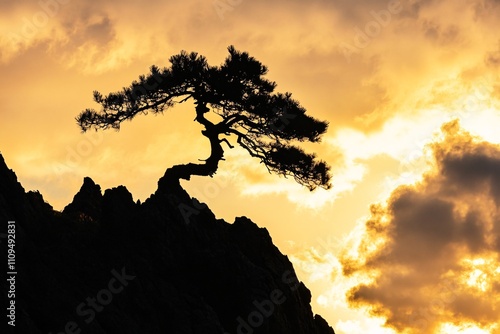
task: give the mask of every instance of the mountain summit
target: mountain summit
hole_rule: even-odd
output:
[[[178,184],[159,182],[158,190],[143,203],[135,202],[129,191],[123,186],[105,190],[103,195],[98,184],[86,177],[80,190],[62,212],[54,211],[38,192],[26,192],[0,154],[0,218],[2,222],[15,221],[16,280],[15,285],[15,328],[17,333],[103,333],[142,334],[155,333],[192,334],[334,334],[333,330],[321,316],[313,315],[310,305],[311,293],[297,278],[291,262],[274,246],[267,230],[259,227],[246,217],[239,217],[231,224],[216,218],[207,206],[190,197]],[[6,296],[9,289],[5,279],[0,284]],[[2,249],[6,244],[2,238]]]

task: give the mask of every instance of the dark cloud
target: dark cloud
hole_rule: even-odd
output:
[[[402,14],[402,16],[416,19],[420,17],[420,15],[421,11],[429,6],[436,1],[434,0],[421,0],[409,1],[407,0],[403,2],[404,4],[404,8]]]
[[[94,41],[96,44],[103,45],[108,43],[114,39],[115,33],[113,25],[109,17],[105,16],[101,16],[96,18],[94,22],[86,22],[82,30],[82,35],[88,40]]]
[[[63,22],[63,26],[68,37],[69,43],[73,48],[78,47],[86,43],[90,43],[99,46],[103,46],[107,45],[113,41],[116,35],[113,23],[107,14],[103,13],[97,14],[84,13],[77,16],[73,16],[69,17]],[[68,47],[67,43],[64,47]]]
[[[486,64],[493,67],[499,67],[500,65],[500,41],[499,41],[497,49],[493,51],[487,53],[485,60]]]
[[[377,277],[372,284],[362,284],[349,291],[348,298],[352,305],[368,305],[373,313],[387,318],[387,325],[401,331],[410,330],[414,333],[431,333],[437,330],[441,324],[460,320],[476,322],[485,326],[499,322],[500,293],[498,287],[500,265],[499,261],[500,241],[500,146],[479,140],[460,129],[458,121],[443,125],[444,140],[431,145],[434,155],[434,170],[425,175],[419,184],[400,187],[394,190],[386,206],[373,206],[371,217],[366,223],[366,231],[359,248],[360,258],[343,257],[344,274],[349,275],[366,273]],[[381,245],[374,251],[373,244]],[[466,280],[477,280],[468,285]]]
[[[460,28],[456,25],[452,25],[444,26],[434,21],[424,20],[423,23],[423,27],[424,35],[431,40],[439,45],[445,46],[446,45],[451,44],[460,40]]]
[[[492,16],[499,17],[497,16],[499,9],[500,11],[500,0],[483,0],[481,1],[474,1],[473,4],[474,11],[475,15],[475,18],[478,20],[484,19],[485,16],[489,16],[494,15]]]

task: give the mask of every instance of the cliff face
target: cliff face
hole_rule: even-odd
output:
[[[160,179],[158,191],[143,203],[135,203],[127,189],[122,186],[106,190],[102,195],[100,187],[89,178],[85,178],[82,187],[62,213],[53,211],[38,192],[26,193],[0,155],[0,218],[3,225],[9,220],[16,220],[16,333],[133,333],[240,334],[261,333],[334,334],[330,326],[318,315],[313,315],[310,305],[311,295],[308,289],[297,279],[291,263],[273,244],[268,232],[244,217],[237,218],[233,224],[217,219],[208,208],[189,196],[178,184],[167,184]],[[3,279],[0,284],[4,292],[9,289]],[[5,242],[2,238],[2,251],[5,251]]]

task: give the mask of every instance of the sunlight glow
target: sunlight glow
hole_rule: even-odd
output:
[[[468,278],[466,282],[469,286],[473,286],[476,287],[483,292],[487,290],[487,283],[486,279],[487,275],[482,271],[478,269],[475,269],[470,273]]]
[[[494,254],[489,258],[484,258],[484,257],[472,259],[464,259],[462,263],[463,266],[462,281],[468,286],[482,292],[486,292],[491,289],[493,282],[498,281],[500,277],[500,268],[495,260]]]
[[[154,64],[168,67],[168,56],[185,49],[207,55],[212,65],[224,60],[229,43],[245,49],[269,67],[269,79],[278,83],[278,91],[292,91],[311,116],[329,121],[328,132],[309,149],[332,166],[332,189],[310,191],[289,178],[274,175],[236,143],[236,138],[228,138],[236,149],[225,149],[225,159],[214,177],[181,181],[190,195],[209,205],[214,214],[231,222],[235,215],[249,214],[258,226],[267,228],[277,247],[283,250],[286,240],[294,252],[286,252],[299,277],[312,292],[312,308],[326,318],[337,334],[402,334],[383,326],[386,319],[374,316],[368,307],[353,307],[346,299],[347,292],[360,284],[374,284],[379,273],[366,263],[387,241],[384,234],[367,232],[366,223],[371,217],[369,204],[384,203],[398,186],[419,184],[435,168],[429,144],[442,140],[441,125],[457,118],[462,129],[491,143],[500,143],[500,48],[498,32],[500,7],[487,0],[455,1],[400,1],[404,11],[386,18],[388,2],[364,1],[311,2],[205,1],[151,1],[145,6],[137,2],[45,1],[2,1],[0,16],[0,64],[4,83],[0,96],[2,154],[26,189],[39,189],[49,203],[61,211],[81,186],[83,176],[89,176],[105,190],[123,183],[136,199],[145,200],[156,190],[158,178],[173,164],[192,162],[208,157],[210,147],[193,120],[193,104],[178,105],[161,119],[137,118],[132,126],[124,126],[119,133],[99,132],[97,143],[79,132],[73,119],[78,111],[91,106],[91,90],[114,91]],[[471,311],[471,318],[454,318],[457,296],[475,298],[489,307],[491,321],[498,322],[500,269],[497,253],[472,253],[459,245],[446,261],[453,261],[442,275],[407,272],[414,268],[394,265],[389,268],[411,278],[431,281],[422,283],[441,304],[430,310],[432,333],[415,330],[414,334],[500,334],[500,324],[487,327],[468,322],[485,316]],[[456,215],[464,222],[472,207],[493,222],[498,216],[498,204],[471,197],[455,204]],[[57,4],[57,12],[36,29],[29,29],[35,14]],[[360,47],[366,28],[375,24],[381,28]],[[408,297],[408,309],[418,310],[419,302]],[[77,154],[88,140],[94,144],[88,152]],[[489,245],[495,244],[493,227],[486,236]],[[377,217],[380,224],[392,223],[391,216]],[[223,16],[216,8],[215,3],[227,6]],[[356,45],[352,52],[343,50],[344,43]],[[440,281],[452,282],[455,290]],[[401,280],[401,287],[413,283]],[[466,304],[463,309],[476,307]]]
[[[334,313],[342,312],[342,316],[338,322],[333,324],[336,334],[362,334],[366,333],[387,334],[397,334],[394,330],[384,327],[385,319],[370,315],[367,307],[355,308],[350,308],[346,299],[345,292],[360,284],[372,284],[374,279],[371,275],[362,275],[356,274],[347,277],[342,274],[342,265],[339,260],[338,252],[349,251],[349,256],[355,259],[360,256],[359,249],[364,231],[364,222],[367,217],[359,218],[356,228],[342,238],[337,238],[332,243],[318,242],[318,247],[311,247],[298,251],[289,257],[296,269],[299,277],[302,277],[320,292],[314,300],[319,314],[327,314],[326,311]],[[371,249],[374,247],[366,245]]]
[[[441,327],[438,333],[447,334],[491,334],[494,329],[498,328],[498,325],[489,326],[488,328],[484,329],[479,327],[475,324],[471,323],[463,323],[458,326],[452,323],[444,323]]]
[[[344,334],[360,334],[364,333],[377,334],[397,334],[394,330],[387,328],[383,326],[385,321],[379,318],[368,318],[361,320],[353,320],[341,321],[337,322],[335,328],[336,332]]]
[[[236,148],[227,152],[227,159],[224,168],[231,176],[240,189],[242,195],[249,196],[259,196],[265,194],[286,194],[288,200],[296,204],[300,207],[312,209],[320,208],[328,203],[335,201],[341,194],[351,191],[363,178],[367,168],[362,163],[355,163],[341,168],[337,168],[334,172],[333,179],[334,186],[331,190],[326,190],[319,188],[312,192],[295,182],[292,177],[285,178],[281,176],[272,175],[255,159],[250,157],[240,149]],[[251,169],[251,176],[241,177],[242,171]]]

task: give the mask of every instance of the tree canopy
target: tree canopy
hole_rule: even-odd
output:
[[[320,187],[327,189],[331,187],[330,168],[325,161],[318,160],[315,154],[308,154],[297,145],[301,142],[318,142],[327,129],[328,123],[306,115],[306,109],[293,99],[291,93],[275,93],[276,83],[268,80],[264,77],[268,71],[267,67],[246,52],[241,52],[230,46],[228,56],[220,66],[210,66],[205,57],[195,52],[190,53],[183,51],[169,58],[171,66],[161,69],[153,64],[148,75],[142,75],[128,87],[119,92],[111,93],[105,96],[94,90],[94,99],[101,107],[100,112],[90,108],[83,111],[76,118],[78,124],[84,132],[92,128],[97,129],[119,128],[122,121],[133,119],[137,114],[161,113],[178,103],[182,103],[192,99],[195,105],[195,120],[204,126],[202,134],[210,140],[211,153],[208,159],[198,164],[191,163],[173,166],[167,170],[166,176],[190,180],[191,175],[211,176],[217,171],[219,162],[223,160],[224,152],[222,145],[223,141],[229,148],[233,148],[228,138],[236,138],[236,143],[266,166],[270,173],[293,177],[298,183],[307,187],[311,190]],[[206,118],[205,114],[211,112],[219,116],[220,121],[215,123]]]

